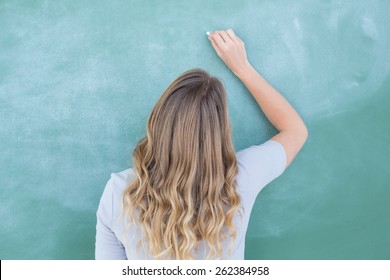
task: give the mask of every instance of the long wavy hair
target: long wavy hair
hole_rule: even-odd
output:
[[[238,173],[238,167],[231,135],[231,129],[228,113],[226,92],[221,81],[198,67],[185,72],[172,82],[159,99],[148,118],[147,127],[147,135],[140,140],[133,152],[133,161],[136,177],[127,187],[123,193],[122,216],[125,212],[128,228],[138,222],[142,228],[142,236],[137,247],[137,251],[141,243],[155,259],[194,259],[193,253],[198,250],[199,241],[204,240],[209,250],[206,258],[220,259],[223,253],[223,238],[231,238],[229,255],[238,236],[232,219],[237,213],[241,213],[241,201],[237,191],[236,177]]]

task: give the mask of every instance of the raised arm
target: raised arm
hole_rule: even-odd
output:
[[[232,29],[210,32],[209,39],[218,55],[238,78],[243,82],[253,96],[268,119],[279,132],[279,133],[270,139],[280,142],[285,149],[287,158],[286,167],[291,163],[304,144],[308,136],[308,131],[306,126],[297,112],[279,92],[260,75],[248,61],[246,54],[244,42],[234,33]]]

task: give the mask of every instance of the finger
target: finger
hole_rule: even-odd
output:
[[[218,46],[213,38],[210,38],[211,43],[216,52],[217,52],[218,56],[221,56],[221,52]]]
[[[226,43],[228,44],[233,42],[232,40],[225,30],[223,30],[219,32],[220,36],[222,37],[225,42]]]
[[[240,37],[236,36],[237,40],[242,43],[244,43]]]
[[[220,50],[221,49],[226,45],[224,44],[226,44],[222,38],[219,34],[219,33],[220,32],[216,31],[212,33],[211,37],[215,42]]]
[[[228,29],[226,32],[229,36],[231,40],[235,42],[240,41],[237,39],[239,39],[235,34],[233,30],[232,29]]]

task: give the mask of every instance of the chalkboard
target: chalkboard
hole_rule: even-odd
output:
[[[132,167],[131,153],[139,139],[145,135],[147,118],[159,97],[169,84],[184,71],[198,67],[221,79],[226,87],[235,148],[239,150],[265,141],[276,133],[243,84],[226,67],[216,54],[206,36],[207,31],[231,28],[245,41],[249,62],[288,99],[306,121],[309,131],[309,139],[301,152],[284,174],[265,188],[259,195],[253,210],[247,235],[245,258],[250,259],[390,259],[390,190],[389,186],[390,144],[390,1],[333,1],[145,1],[141,0],[81,1],[64,1],[2,0],[0,8],[0,259],[94,259],[96,211],[103,189],[111,174]]]

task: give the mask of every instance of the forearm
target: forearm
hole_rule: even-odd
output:
[[[232,29],[225,31],[220,31],[212,32],[209,38],[218,55],[235,75],[242,81],[251,93],[268,119],[279,132],[270,139],[280,143],[283,147],[286,153],[286,167],[290,164],[304,144],[308,136],[308,131],[304,123],[301,118],[295,110],[283,96],[271,85],[252,67],[247,59],[244,42],[234,33]]]
[[[253,96],[268,119],[276,129],[280,131],[289,130],[306,130],[306,127],[303,121],[297,112],[279,92],[271,85],[249,64],[247,65],[249,66],[236,75],[245,85]]]

